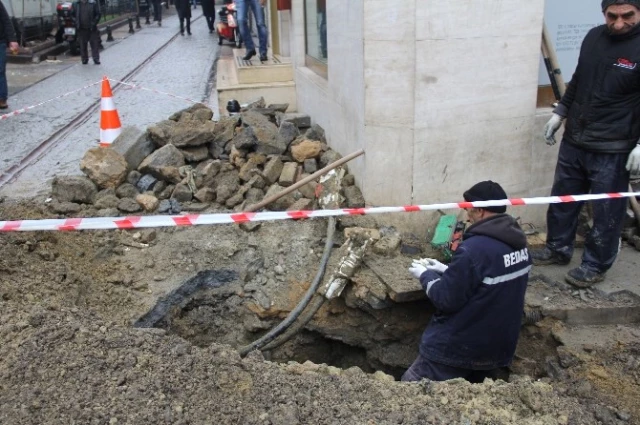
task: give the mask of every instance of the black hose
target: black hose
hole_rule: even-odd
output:
[[[272,350],[278,347],[290,339],[294,335],[306,326],[307,324],[314,316],[327,299],[323,296],[317,294],[310,303],[310,307],[298,321],[292,326],[285,333],[275,340],[266,345],[262,349],[262,351]]]
[[[332,249],[336,223],[334,217],[329,217],[325,247],[319,268],[314,280],[303,297],[298,304],[289,314],[286,319],[266,334],[248,345],[240,348],[239,352],[241,356],[246,356],[249,352],[260,349],[271,342],[277,337],[287,330],[296,320],[307,306],[321,284]]]

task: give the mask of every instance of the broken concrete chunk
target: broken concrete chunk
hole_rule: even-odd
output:
[[[289,104],[287,103],[284,103],[280,104],[270,104],[266,107],[269,109],[272,109],[278,112],[285,113],[289,106]]]
[[[346,206],[349,208],[361,208],[365,207],[365,200],[360,189],[356,186],[348,186],[343,188],[344,195],[346,200]]]
[[[294,160],[301,163],[308,159],[315,158],[321,154],[322,150],[322,143],[318,141],[310,140],[307,139],[294,146],[291,147],[291,153]]]
[[[144,159],[139,168],[139,171],[144,174],[150,174],[159,179],[165,179],[161,171],[163,167],[172,166],[178,168],[185,165],[184,155],[173,145],[166,145],[154,151],[151,155]]]
[[[268,209],[274,211],[283,211],[287,209],[293,205],[296,200],[291,193],[290,193],[283,196],[265,207]],[[270,187],[265,195],[265,199],[266,198],[273,196],[286,189],[285,188],[276,184],[275,184]]]
[[[372,248],[373,252],[385,256],[391,256],[397,254],[401,241],[399,233],[392,228],[381,229],[382,238],[373,245]]]
[[[97,209],[104,209],[117,208],[118,204],[120,200],[115,194],[108,194],[96,199],[93,206]]]
[[[304,160],[303,166],[304,168],[304,172],[308,174],[312,174],[319,170],[318,169],[318,168],[316,159],[312,158]]]
[[[303,129],[311,127],[311,119],[309,115],[301,113],[286,113],[279,117],[278,125],[282,125],[283,122],[289,122],[295,125],[298,129]]]
[[[142,174],[136,170],[131,170],[133,171],[130,171],[127,177],[127,182],[135,186],[138,182],[139,180],[142,176]]]
[[[116,187],[125,181],[128,171],[128,165],[124,157],[120,154],[111,149],[107,149],[99,147],[90,149],[86,152],[80,163],[80,168],[84,174],[92,180],[98,187],[103,188]]]
[[[117,206],[118,210],[122,211],[126,213],[130,213],[137,212],[141,211],[141,207],[134,199],[130,198],[124,198],[119,201]]]
[[[195,147],[180,148],[180,152],[183,154],[185,161],[190,162],[197,162],[202,161],[208,158],[209,152],[206,146],[199,146]]]
[[[214,201],[216,197],[216,193],[215,190],[209,187],[205,187],[201,189],[200,189],[194,194],[194,198],[201,202],[205,203]]]
[[[379,230],[375,228],[350,227],[349,227],[344,230],[344,234],[345,238],[373,239],[373,241],[377,241],[381,239],[381,236]]]
[[[126,126],[118,137],[116,138],[111,146],[112,149],[123,156],[128,164],[128,168],[132,170],[137,169],[142,161],[155,150],[155,146],[149,137],[146,131],[143,131],[134,126]]]
[[[184,203],[185,202],[189,202],[193,199],[193,195],[191,191],[187,185],[181,183],[176,185],[172,194],[171,198],[176,200],[176,201]]]
[[[298,137],[300,133],[297,127],[293,123],[287,122],[283,122],[280,126],[278,130],[278,141],[279,145],[288,147],[293,140]]]
[[[136,187],[128,183],[124,183],[118,187],[115,192],[116,196],[120,198],[135,198],[139,193],[139,192]]]
[[[284,164],[282,171],[278,180],[280,186],[286,187],[290,186],[296,182],[296,178],[298,174],[298,164],[294,162],[288,162]]]
[[[330,164],[335,162],[342,158],[342,156],[337,152],[333,150],[328,150],[321,155],[320,160],[320,167],[324,168],[325,167]]]
[[[276,182],[279,178],[282,172],[284,165],[278,156],[274,156],[267,162],[265,166],[262,174],[266,181],[270,185]]]
[[[98,192],[95,184],[89,178],[82,176],[57,176],[53,179],[52,186],[52,191],[51,196],[59,202],[76,202],[89,204],[93,202],[94,197]]]
[[[150,212],[155,211],[159,204],[159,200],[155,196],[146,194],[140,194],[135,197],[136,202],[146,211]]]
[[[326,143],[325,135],[325,131],[324,130],[321,126],[317,124],[313,124],[305,133],[304,137],[307,139],[318,141],[325,143]]]
[[[175,214],[179,214],[182,210],[180,204],[177,200],[173,199],[166,199],[161,201],[158,207],[158,212],[160,213]]]

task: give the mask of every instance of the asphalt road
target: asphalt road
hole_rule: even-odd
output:
[[[101,65],[81,65],[78,57],[58,57],[59,62],[45,62],[40,64],[10,65],[8,76],[11,94],[8,101],[12,110],[47,102],[24,113],[0,121],[0,176],[17,165],[36,148],[55,133],[63,129],[79,115],[92,108],[86,119],[52,145],[34,162],[13,180],[0,189],[0,195],[9,198],[22,198],[44,196],[49,192],[51,179],[56,175],[80,175],[79,163],[86,150],[97,145],[99,136],[99,120],[100,84],[78,90],[100,81],[104,75],[113,80],[114,99],[123,126],[135,126],[143,130],[149,125],[167,118],[170,114],[193,104],[172,95],[217,106],[214,87],[216,62],[219,52],[216,35],[210,35],[199,6],[192,14],[192,36],[180,36],[178,17],[174,15],[164,17],[162,26],[146,26],[129,36],[126,26],[114,33],[115,42],[109,43],[103,42],[105,48],[101,53]],[[116,84],[120,80],[139,88]],[[59,99],[47,101],[68,93],[73,93]]]

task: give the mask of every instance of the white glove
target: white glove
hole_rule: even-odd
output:
[[[444,273],[448,268],[448,266],[444,264],[437,260],[429,258],[426,258],[428,265],[426,266],[427,270],[431,270],[436,272],[440,274]]]
[[[435,271],[440,274],[444,273],[448,268],[448,266],[442,263],[437,260],[429,258],[424,258],[420,259],[413,260],[413,265],[418,265],[422,266],[427,270]]]
[[[424,265],[414,262],[410,268],[409,267],[409,271],[414,278],[419,279],[420,279],[421,276],[427,269]]]
[[[556,143],[555,134],[558,130],[562,124],[564,118],[557,114],[553,112],[551,119],[547,123],[544,128],[544,136],[547,145],[551,146]]]
[[[632,151],[629,155],[626,167],[627,170],[630,171],[631,175],[640,175],[640,144],[638,144]]]

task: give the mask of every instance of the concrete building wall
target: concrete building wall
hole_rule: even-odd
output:
[[[294,57],[299,109],[325,128],[330,145],[344,154],[364,147],[366,156],[352,162],[349,167],[370,206],[436,203],[459,200],[463,191],[478,181],[489,179],[500,182],[511,197],[540,196],[549,192],[558,147],[546,147],[540,136],[545,118],[551,111],[536,111],[540,42],[545,0],[534,0],[524,3],[513,0],[461,0],[457,2],[429,2],[418,0],[390,4],[382,0],[327,0],[329,62],[327,79],[318,76],[304,66],[304,13],[302,0],[294,0],[292,11],[292,53]],[[436,220],[436,214],[426,221],[424,215],[409,214],[395,219],[400,226],[417,230]],[[510,212],[528,221],[543,225],[545,207],[529,209],[517,208]]]

